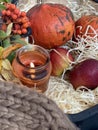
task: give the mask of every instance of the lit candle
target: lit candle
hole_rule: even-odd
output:
[[[52,69],[51,66],[50,58],[49,54],[47,50],[37,45],[33,45],[29,44],[25,46],[24,46],[17,51],[16,56],[12,63],[13,71],[13,72],[21,81],[24,85],[28,85],[27,86],[35,89],[35,86],[38,92],[42,92],[46,91],[46,90],[48,86],[49,78],[50,78],[51,70]]]
[[[32,68],[36,67],[35,66],[31,61],[30,66]]]

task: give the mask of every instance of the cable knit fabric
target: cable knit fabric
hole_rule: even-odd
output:
[[[72,123],[70,121],[67,116],[67,115],[64,114],[53,101],[49,99],[42,94],[36,92],[30,89],[25,86],[19,85],[11,82],[0,81],[0,130],[78,130],[78,128]]]

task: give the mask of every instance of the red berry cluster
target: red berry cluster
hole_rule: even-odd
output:
[[[26,16],[26,12],[21,11],[17,8],[15,4],[9,3],[7,3],[5,4],[6,8],[5,10],[2,10],[2,17],[4,24],[2,25],[2,29],[5,30],[5,28],[9,25],[7,24],[13,23],[13,27],[12,32],[13,34],[17,34],[21,35],[22,34],[26,34],[27,32],[27,28],[30,27],[30,23],[28,17]]]

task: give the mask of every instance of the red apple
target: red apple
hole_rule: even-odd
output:
[[[79,87],[80,86],[84,86],[90,89],[93,89],[97,87],[98,85],[98,60],[94,59],[87,59],[85,60],[80,63],[79,63],[74,67],[73,68],[69,73],[69,80],[74,87],[75,89]]]
[[[69,51],[65,48],[61,48],[59,47],[50,51],[50,58],[52,65],[52,75],[55,76],[59,76],[63,73],[64,69],[68,68],[71,63],[72,60],[73,62],[73,58],[74,59],[70,53],[67,52]]]

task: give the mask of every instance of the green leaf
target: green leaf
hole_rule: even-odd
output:
[[[8,56],[7,58],[10,62],[11,64],[12,62],[15,57],[16,51],[12,51]]]
[[[3,10],[7,8],[3,5],[1,4],[0,4],[0,10]]]
[[[0,47],[4,46],[2,45],[3,43],[2,39],[1,41],[0,39]]]
[[[3,3],[8,3],[12,1],[10,0],[0,0],[0,3],[5,2]]]
[[[22,38],[21,37],[20,35],[12,35],[11,37],[11,41],[18,39]]]
[[[2,40],[6,38],[7,37],[6,32],[5,32],[1,30],[0,31],[0,39],[2,39]]]
[[[7,27],[6,35],[9,36],[10,35],[12,31],[13,23],[10,23]]]
[[[11,0],[5,0],[6,3],[11,3]]]
[[[6,38],[8,39],[3,40],[3,47],[5,48],[10,46],[11,45],[10,40],[10,38]]]
[[[0,4],[2,2],[4,2],[4,0],[0,0]]]
[[[0,0],[0,3],[5,2],[5,0]]]
[[[19,43],[25,45],[28,43],[24,40],[20,39],[16,39],[16,40],[11,41],[11,43]]]

